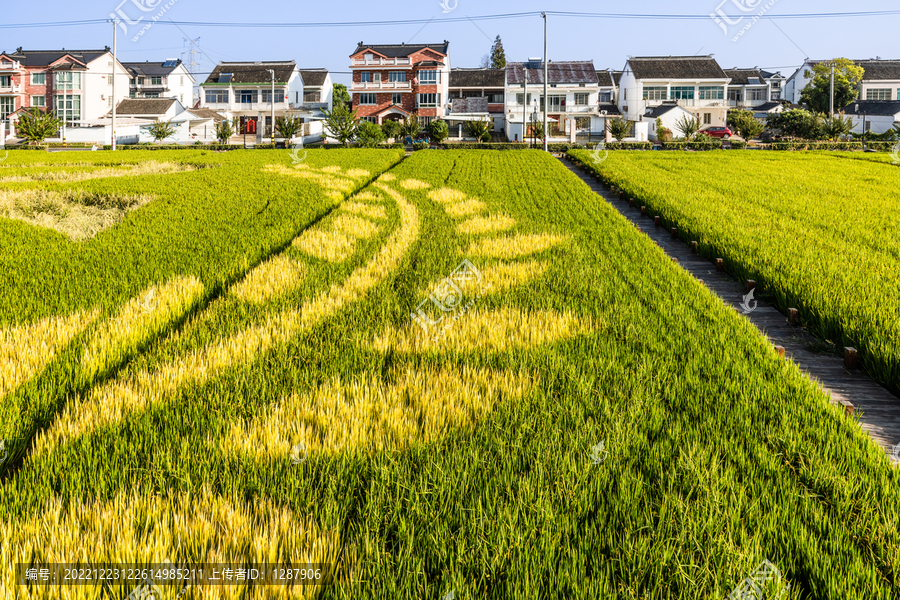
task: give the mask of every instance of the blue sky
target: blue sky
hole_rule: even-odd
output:
[[[172,57],[188,61],[186,38],[200,38],[196,72],[199,83],[218,60],[296,60],[301,67],[325,67],[332,71],[334,81],[347,83],[349,55],[360,40],[370,43],[414,43],[450,41],[450,58],[453,67],[476,67],[498,33],[502,37],[508,60],[522,60],[543,54],[542,21],[539,16],[470,22],[464,17],[544,10],[617,13],[707,15],[719,8],[733,19],[745,17],[726,32],[709,17],[698,20],[591,18],[551,16],[549,23],[549,55],[552,60],[593,60],[595,67],[621,69],[628,55],[678,55],[713,54],[723,68],[760,66],[789,75],[806,57],[899,58],[896,33],[899,16],[790,19],[778,15],[858,11],[897,10],[896,2],[884,0],[851,3],[828,0],[724,0],[683,0],[679,2],[650,0],[624,2],[573,2],[470,0],[443,0],[452,10],[446,13],[438,0],[394,1],[288,2],[221,0],[176,0],[162,18],[177,21],[252,22],[321,22],[432,19],[428,24],[401,24],[343,27],[256,29],[156,23],[135,41],[130,38],[170,0],[41,0],[40,4],[19,2],[4,5],[4,24],[17,24],[106,18],[118,8],[133,21],[144,14],[144,21],[128,27],[128,35],[119,35],[118,52],[123,61],[161,60]],[[79,26],[0,29],[0,50],[68,48],[83,49],[112,45],[112,24],[91,24]],[[776,21],[757,20],[735,42],[732,38],[772,1],[765,13]],[[156,8],[142,13],[132,2]],[[462,22],[446,22],[447,18],[462,18]]]

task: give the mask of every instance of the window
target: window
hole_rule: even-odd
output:
[[[70,90],[81,89],[81,73],[65,72],[56,72],[54,76],[55,87],[59,90]]]
[[[14,112],[15,108],[14,104],[15,98],[11,96],[4,97],[0,97],[0,120],[6,120],[9,115]]]
[[[670,98],[675,100],[680,99],[694,99],[694,86],[674,86],[670,88]]]
[[[780,89],[781,85],[781,82],[779,81],[775,81],[771,82],[771,88],[774,89]]]
[[[150,84],[154,86],[161,86],[162,84],[162,77],[160,76],[154,76],[150,77]]]
[[[61,118],[67,121],[76,121],[81,119],[81,97],[78,95],[69,95],[59,94],[55,96],[55,104],[57,115]]]
[[[360,81],[363,83],[371,83],[372,81],[372,73],[370,72],[362,72],[360,75]]]
[[[503,93],[492,93],[488,95],[488,102],[496,104],[503,104]]]
[[[885,100],[891,100],[891,89],[870,89],[872,88],[866,90],[866,100],[872,100],[876,101]]]
[[[241,104],[250,104],[258,102],[258,94],[257,90],[241,90],[238,92],[239,96],[239,100]]]
[[[897,100],[900,101],[900,88],[898,88],[897,91]]]
[[[5,88],[11,87],[12,85],[12,81],[11,76],[2,75],[1,77],[0,75],[0,87]]]
[[[375,93],[363,93],[359,95],[359,104],[364,105],[375,105],[377,101]]]
[[[373,123],[377,124],[377,118],[372,116],[365,116],[363,117],[359,117],[359,121],[362,122],[366,122]]]
[[[743,93],[741,89],[729,89],[727,96],[729,101],[743,101]]]
[[[517,95],[516,93],[516,104],[521,106],[523,103],[523,95],[522,93],[518,93]],[[528,104],[530,105],[532,101],[532,96],[534,96],[530,93],[529,92],[527,99]]]
[[[262,102],[267,103],[273,102],[272,97],[272,89],[263,89],[262,92]],[[285,94],[283,89],[278,89],[276,88],[274,96],[274,103],[283,103]]]
[[[137,80],[137,84],[139,85],[143,85],[145,82],[145,78],[143,77],[138,77]]]
[[[440,83],[440,77],[439,71],[435,70],[424,70],[419,72],[419,85],[435,85]]]
[[[31,73],[31,85],[46,85],[46,73]]]
[[[402,94],[400,93],[392,93],[392,103],[396,105],[401,105],[402,103]]]
[[[303,103],[317,103],[321,101],[321,93],[318,91],[312,91],[308,92],[304,92]]]
[[[724,87],[720,86],[699,86],[699,99],[712,100],[720,100],[724,99]]]
[[[406,71],[389,71],[389,82],[406,82]]]
[[[665,100],[667,96],[667,91],[665,86],[658,86],[654,87],[643,87],[643,99],[648,100]]]
[[[217,90],[206,90],[206,103],[229,103],[229,90],[225,89],[219,89]]]
[[[146,98],[158,98],[160,97],[158,92],[147,92],[149,93],[145,93],[143,97]]]
[[[707,125],[711,125],[711,120],[712,114],[708,112],[707,112],[703,114],[703,123]]]
[[[377,72],[373,73],[373,78],[374,82],[380,82],[382,79],[382,75],[380,72]]]
[[[612,91],[601,91],[599,94],[599,101],[602,103],[612,103]]]
[[[423,127],[428,127],[435,118],[433,117],[420,117],[420,121],[422,122]]]
[[[574,102],[576,106],[587,106],[589,99],[589,93],[576,93],[574,96]]]
[[[366,61],[373,60],[374,56],[372,53],[365,53],[364,56],[364,58]]]
[[[771,101],[779,101],[781,97],[781,92],[779,91],[773,91],[771,94]]]
[[[440,103],[440,94],[430,93],[421,93],[417,95],[417,106],[423,108],[435,108],[439,107]]]
[[[749,100],[754,101],[765,101],[766,97],[766,89],[750,89],[749,92]]]

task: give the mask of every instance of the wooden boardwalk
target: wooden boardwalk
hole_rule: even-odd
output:
[[[847,371],[841,357],[814,353],[807,348],[808,343],[822,343],[803,328],[790,325],[786,317],[769,303],[758,301],[757,307],[746,316],[774,345],[784,347],[786,356],[795,362],[806,375],[828,393],[834,402],[840,403],[857,416],[861,426],[885,451],[895,461],[900,462],[900,399],[859,370]],[[569,161],[563,160],[564,164],[625,217],[638,226],[670,256],[676,259],[682,268],[701,281],[727,304],[738,310],[747,291],[746,282],[737,282],[724,272],[718,272],[714,263],[691,252],[690,247],[677,238],[672,239],[669,228],[654,226],[654,215],[641,216],[639,205],[633,207],[610,192],[587,172],[581,171]]]

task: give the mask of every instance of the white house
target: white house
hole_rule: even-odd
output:
[[[194,78],[179,59],[168,59],[163,62],[127,62],[123,64],[131,74],[129,93],[129,98],[177,98],[182,105],[188,106],[192,105]]]
[[[309,120],[323,117],[322,109],[333,110],[333,84],[331,76],[328,70],[323,68],[299,69],[303,88],[302,96],[295,91],[294,97],[289,99],[290,110],[301,112],[305,122]]]
[[[886,60],[876,57],[875,59],[861,60],[854,60],[853,63],[864,68],[863,78],[859,85],[859,99],[865,101],[894,100],[900,100],[900,60]],[[785,84],[785,98],[798,105],[802,91],[812,79],[806,76],[806,71],[821,63],[828,63],[828,60],[814,60],[806,59],[803,64],[788,78]]]
[[[862,100],[844,107],[843,112],[852,119],[854,133],[861,133],[869,130],[873,133],[883,133],[893,128],[895,123],[900,123],[900,100]]]
[[[465,125],[467,121],[493,120],[493,131],[500,132],[505,130],[504,106],[506,79],[506,69],[480,68],[453,68],[450,73],[448,91],[450,103],[450,111],[447,117],[450,138],[467,138]]]
[[[656,120],[659,119],[664,129],[669,129],[672,133],[673,137],[679,137],[680,135],[675,124],[686,119],[695,119],[694,114],[684,107],[679,105],[674,101],[664,101],[663,103],[648,109],[640,120],[647,123],[649,139],[656,141],[660,140],[657,128]]]
[[[759,70],[763,78],[769,85],[769,102],[778,102],[784,99],[783,95],[786,78],[782,75],[780,71],[776,72],[772,72],[764,70]]]
[[[736,68],[722,70],[730,79],[726,94],[728,108],[751,109],[760,106],[770,101],[770,85],[758,68],[748,69],[741,69]]]
[[[727,111],[726,92],[730,79],[712,56],[633,57],[629,57],[623,70],[619,84],[618,105],[625,118],[630,121],[640,122],[648,112],[667,101],[676,103],[701,121],[701,126],[722,126],[726,125]]]

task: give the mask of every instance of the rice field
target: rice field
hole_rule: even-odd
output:
[[[762,564],[777,567],[784,598],[885,599],[900,595],[900,472],[874,443],[748,323],[687,274],[553,158],[540,152],[418,151],[310,150],[306,161],[293,165],[288,151],[225,152],[153,152],[152,160],[182,167],[139,167],[141,153],[128,152],[128,175],[79,176],[117,167],[120,154],[93,152],[89,163],[38,153],[9,159],[0,169],[11,189],[64,194],[149,194],[154,197],[88,238],[75,240],[49,225],[10,216],[0,218],[7,286],[0,289],[0,433],[8,453],[0,468],[0,598],[134,598],[135,585],[27,586],[16,583],[16,563],[325,564],[330,577],[325,585],[160,585],[158,596],[189,598],[727,598]]]

